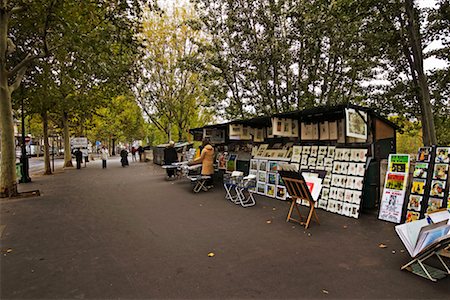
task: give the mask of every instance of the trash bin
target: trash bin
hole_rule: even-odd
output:
[[[23,179],[22,178],[22,174],[23,164],[21,163],[16,163],[16,174],[17,180]]]

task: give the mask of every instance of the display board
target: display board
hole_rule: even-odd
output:
[[[322,189],[317,201],[316,206],[322,209],[349,217],[358,218],[362,199],[362,192],[366,167],[367,157],[367,149],[361,148],[354,149],[346,148],[337,148],[334,146],[316,146],[296,145],[292,147],[292,159],[288,164],[297,170],[309,173],[313,171],[325,173],[325,175],[321,183]],[[277,161],[272,158],[256,157],[250,161],[250,174],[257,175],[257,193],[263,195],[284,200],[286,197],[286,189],[280,180],[277,171],[277,167],[281,164],[286,164],[286,161]],[[265,145],[262,147],[265,152],[270,151]],[[310,205],[305,201],[302,205]],[[262,153],[261,148],[257,152]]]
[[[424,218],[426,214],[430,213],[445,207],[450,208],[449,193],[450,151],[450,147],[423,147],[419,148],[413,173],[413,179],[409,188],[409,194],[405,219],[408,222]]]
[[[407,154],[390,154],[388,161],[388,169],[386,176],[382,199],[381,200],[379,215],[379,219],[396,223],[401,223],[402,213],[407,187],[410,160],[410,156]]]

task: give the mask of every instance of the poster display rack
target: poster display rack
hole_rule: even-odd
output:
[[[430,147],[421,147],[418,152],[416,161],[413,172],[413,178],[409,188],[409,195],[406,210],[405,221],[409,222],[422,219],[428,214],[443,208],[450,208],[450,191],[449,187],[450,167],[450,147],[445,147],[434,146]]]

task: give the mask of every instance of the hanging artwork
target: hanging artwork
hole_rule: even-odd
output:
[[[362,111],[356,110],[351,108],[345,109],[346,115],[346,134],[348,137],[352,137],[360,139],[367,140],[367,113]]]
[[[329,128],[329,124],[328,121],[324,121],[319,123],[319,128],[320,134],[319,132],[320,140],[329,140],[330,138]]]

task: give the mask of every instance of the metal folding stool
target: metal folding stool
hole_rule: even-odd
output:
[[[249,175],[245,177],[243,177],[241,181],[237,183],[235,190],[236,190],[237,198],[237,204],[239,204],[243,207],[247,207],[252,206],[256,204],[256,202],[253,196],[254,191],[252,191],[256,186],[256,176],[254,175]],[[245,195],[247,192],[248,196]]]
[[[211,176],[200,175],[200,176],[193,177],[189,177],[192,183],[195,183],[193,190],[194,193],[197,193],[203,190],[204,191],[208,191],[208,189],[205,185],[207,181],[207,180],[211,179]]]
[[[235,171],[230,174],[224,174],[223,182],[224,188],[226,192],[225,198],[236,204],[239,204],[239,199],[238,201],[239,196],[237,188],[238,184],[242,179],[242,177],[243,173],[241,172]]]

